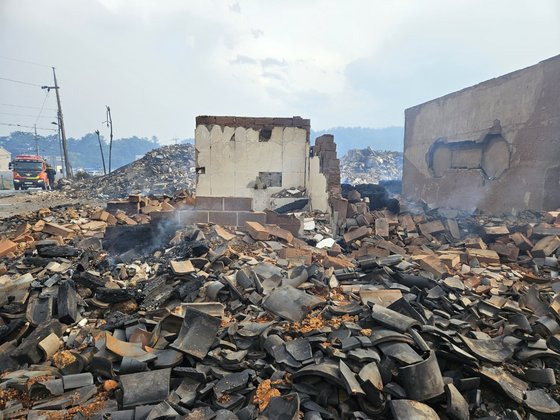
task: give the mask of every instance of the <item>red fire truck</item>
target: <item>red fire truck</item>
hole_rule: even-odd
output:
[[[44,190],[48,188],[49,184],[47,173],[47,165],[45,161],[41,156],[35,155],[17,155],[15,159],[11,162],[9,166],[13,173],[13,178],[14,188],[17,190],[21,189],[24,190],[30,188],[41,188]]]

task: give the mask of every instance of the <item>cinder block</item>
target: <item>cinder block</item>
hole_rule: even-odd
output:
[[[245,222],[250,221],[257,222],[261,224],[266,224],[267,220],[266,213],[262,212],[239,211],[237,214],[237,226],[245,226]]]
[[[237,226],[237,212],[227,211],[209,211],[209,222],[225,226]]]
[[[184,226],[196,223],[209,223],[209,212],[202,210],[186,210],[177,212],[178,213],[179,223]]]
[[[299,117],[287,118],[254,117],[218,116],[196,116],[196,125],[209,125],[211,124],[223,126],[252,128],[273,127],[299,127],[310,131],[310,120]]]
[[[196,197],[195,206],[195,210],[203,210],[222,211],[224,210],[223,203],[223,197]]]
[[[274,225],[266,225],[265,228],[268,233],[272,236],[285,240],[286,242],[290,243],[292,242],[294,238],[292,233],[287,230]]]
[[[434,256],[427,256],[423,258],[418,260],[421,268],[425,271],[432,273],[436,279],[440,279],[442,276],[448,272],[447,267],[438,257]]]
[[[352,241],[360,239],[370,234],[371,230],[366,226],[362,226],[356,229],[345,233],[343,236],[345,242],[348,243],[352,242]]]
[[[251,211],[252,209],[253,199],[249,197],[223,197],[223,211]]]
[[[128,215],[134,215],[139,213],[140,207],[140,202],[116,201],[111,201],[107,203],[106,211],[110,213],[115,214],[119,210],[123,211]]]
[[[163,211],[159,212],[154,212],[150,213],[150,223],[152,224],[156,224],[164,222],[176,223],[180,223],[179,222],[178,212],[174,211]]]
[[[288,215],[279,214],[275,212],[271,211],[265,211],[266,215],[266,224],[271,224],[276,225],[291,232],[295,237],[299,236],[299,232],[301,228],[301,221],[294,216]]]
[[[63,226],[53,223],[45,223],[44,228],[43,226],[42,232],[45,233],[56,236],[61,236],[64,238],[72,236],[74,233],[74,231]]]
[[[337,159],[337,155],[336,151],[332,150],[326,150],[321,152],[321,159],[325,161],[335,160]]]
[[[330,134],[323,134],[315,139],[315,144],[318,145],[322,145],[328,143],[332,143],[334,140],[334,135]]]
[[[311,250],[307,249],[295,248],[283,248],[279,253],[279,257],[290,260],[302,258],[305,264],[312,264],[312,254]]]
[[[253,239],[259,241],[265,241],[270,239],[270,235],[265,227],[257,222],[253,222],[249,221],[245,223],[244,228]]]
[[[376,235],[378,235],[386,238],[389,237],[389,224],[387,219],[385,218],[380,218],[375,220],[375,229]]]
[[[329,169],[334,169],[339,170],[340,166],[340,160],[338,159],[332,159],[327,161],[326,162],[326,167]]]
[[[348,202],[346,199],[342,198],[335,197],[331,197],[330,201],[333,211],[339,212],[338,213],[338,220],[342,220],[346,219],[347,215],[348,206]]]
[[[321,146],[321,148],[323,152],[330,151],[336,151],[336,143],[332,142],[324,142]]]

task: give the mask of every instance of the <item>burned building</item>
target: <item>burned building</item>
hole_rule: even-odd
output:
[[[493,79],[405,110],[403,191],[406,196],[424,200],[431,205],[469,210],[477,208],[492,213],[514,213],[525,209],[552,210],[560,207],[560,56],[556,56],[530,67]]]
[[[296,199],[289,196],[282,196],[282,191],[291,190],[298,199],[302,196],[308,199],[311,208],[324,211],[329,209],[329,194],[340,192],[340,170],[333,136],[326,135],[318,138],[315,146],[310,147],[310,120],[298,117],[288,118],[262,118],[215,116],[198,116],[196,120],[195,140],[197,181],[196,192],[198,203],[210,203],[208,210],[224,209],[229,206],[231,211],[236,209],[226,204],[235,199],[237,203],[245,203],[242,210],[255,210],[274,209]]]

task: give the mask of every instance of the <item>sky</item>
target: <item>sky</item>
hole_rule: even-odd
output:
[[[315,131],[340,126],[386,127],[404,125],[404,109],[488,79],[523,68],[560,53],[560,0],[344,0],[245,0],[0,0],[0,135],[29,128],[5,125],[38,126],[40,134],[50,134],[56,103],[54,91],[41,90],[42,85],[53,85],[51,65],[56,67],[67,135],[76,138],[98,129],[107,136],[105,105],[111,106],[116,138],[133,136],[158,137],[163,144],[193,136],[196,115],[299,116],[309,118]]]

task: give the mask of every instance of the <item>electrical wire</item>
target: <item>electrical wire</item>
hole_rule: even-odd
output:
[[[12,107],[21,108],[36,109],[40,109],[40,107],[35,106],[31,106],[12,104],[4,103],[0,103],[1,106],[5,106]],[[45,107],[44,109],[47,110],[52,110],[56,111],[58,109],[54,108]]]
[[[0,112],[0,115],[5,115],[22,117],[39,118],[48,118],[55,119],[58,117],[54,116],[46,116],[48,115],[37,117],[36,115],[22,114],[12,113]]]
[[[45,93],[45,96],[42,104],[36,119],[35,120],[35,127],[42,114],[49,92],[51,91],[47,89]]]
[[[35,65],[38,66],[51,68],[49,67],[52,67],[44,64],[28,61],[19,59],[17,59],[4,56],[0,56],[0,60],[1,59],[18,62]]]
[[[0,122],[0,125],[18,127],[25,128],[29,128],[33,129],[49,131],[57,131],[57,129],[47,128],[31,126],[24,125],[13,123],[4,123]]]
[[[3,80],[8,81],[25,85],[27,85],[35,87],[41,87],[41,85],[31,83],[17,80],[1,77],[0,76],[0,80]]]

